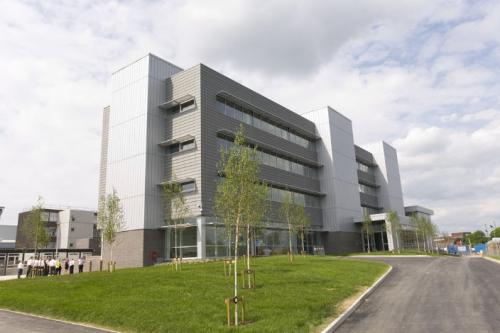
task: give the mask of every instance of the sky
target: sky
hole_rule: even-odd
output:
[[[382,140],[394,146],[398,153],[405,204],[425,206],[434,210],[434,220],[443,232],[483,229],[487,225],[500,222],[500,1],[450,1],[428,0],[388,1],[384,0],[284,1],[77,1],[73,0],[35,1],[0,0],[0,194],[0,206],[6,206],[1,224],[17,224],[17,213],[30,208],[41,195],[46,205],[96,208],[102,110],[110,101],[109,78],[113,71],[151,52],[185,69],[202,62],[298,113],[328,105],[352,119],[356,143],[367,148]]]

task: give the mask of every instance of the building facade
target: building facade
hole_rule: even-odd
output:
[[[44,249],[75,249],[79,248],[92,249],[96,252],[100,251],[99,233],[97,229],[97,211],[92,211],[67,208],[69,209],[43,209],[42,216],[42,220],[49,237],[49,241]],[[29,222],[30,211],[19,213],[16,238],[16,249],[30,249],[35,247],[35,240]]]
[[[226,256],[228,247],[225,230],[214,215],[213,200],[216,190],[220,150],[229,148],[241,123],[245,126],[246,143],[257,148],[261,165],[260,178],[268,184],[271,209],[266,219],[266,227],[254,232],[251,252],[255,254],[280,253],[286,248],[287,240],[286,226],[277,213],[286,192],[292,192],[295,200],[303,204],[312,221],[307,243],[309,252],[322,247],[326,253],[343,253],[362,250],[364,244],[359,224],[365,214],[371,214],[375,222],[386,223],[386,212],[392,210],[398,213],[404,225],[409,224],[405,214],[396,150],[385,142],[375,151],[369,152],[355,145],[351,120],[329,107],[304,113],[300,115],[280,105],[202,64],[184,70],[151,54],[111,74],[111,104],[104,109],[99,190],[99,197],[116,190],[121,200],[125,218],[125,225],[113,250],[113,256],[121,267],[149,265],[159,261],[169,260],[175,251],[182,251],[183,258],[206,258]],[[190,212],[188,223],[177,230],[182,240],[181,245],[173,243],[174,229],[165,224],[162,184],[166,182],[176,182],[182,185]],[[382,249],[393,247],[394,238],[380,226],[378,246]]]

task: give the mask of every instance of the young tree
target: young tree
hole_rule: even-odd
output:
[[[305,250],[304,241],[306,233],[310,226],[311,222],[311,220],[307,213],[306,214],[305,207],[302,205],[298,205],[296,215],[297,217],[296,222],[297,229],[301,239],[301,243],[302,255],[305,255]]]
[[[42,197],[38,197],[37,202],[32,208],[29,214],[26,218],[23,230],[29,242],[34,244],[35,253],[35,257],[36,257],[38,250],[46,247],[49,242],[49,235],[47,230],[45,226],[45,222],[42,217],[44,208],[43,207],[43,201]]]
[[[396,240],[396,247],[399,254],[400,252],[399,233],[401,229],[401,226],[399,217],[396,211],[389,211],[387,215],[387,220],[390,222],[391,226],[391,230]]]
[[[370,240],[371,236],[373,233],[373,229],[372,222],[371,218],[369,214],[365,214],[363,219],[362,226],[362,232],[366,233],[368,249],[367,252],[370,253],[371,251],[371,244]]]
[[[420,246],[418,234],[419,234],[419,225],[418,218],[415,212],[410,215],[410,220],[413,227],[415,231],[416,241],[417,249],[419,253],[420,251]]]
[[[250,222],[250,218],[254,221],[258,221],[262,220],[264,212],[260,207],[264,206],[267,198],[267,186],[259,181],[259,163],[255,157],[256,153],[255,149],[250,149],[245,145],[244,136],[244,128],[241,126],[235,137],[235,143],[228,153],[221,152],[221,157],[220,174],[224,176],[218,184],[214,204],[214,209],[218,217],[225,223],[226,227],[233,230],[234,244],[234,296],[237,300],[238,294],[238,285],[237,272],[239,240],[241,231],[241,227]],[[236,301],[235,306],[235,325],[238,325],[238,304]]]
[[[423,240],[423,248],[424,252],[428,253],[428,248],[427,250],[428,245],[427,243],[428,239],[426,233],[426,232],[428,229],[427,222],[427,218],[423,217],[425,216],[420,216],[422,217],[417,218],[417,226],[418,232],[421,236]]]
[[[437,225],[438,224],[433,223],[430,221],[429,220],[430,226],[430,234],[432,238],[431,240],[432,248],[433,249],[437,248],[436,247],[435,245],[436,245],[435,239],[438,235],[439,233],[439,229]],[[436,253],[439,253],[438,249],[436,249]]]
[[[288,227],[289,245],[289,258],[290,262],[293,262],[292,235],[296,234],[300,234],[302,245],[302,255],[304,252],[304,239],[306,230],[310,224],[310,220],[306,213],[303,205],[296,203],[292,194],[288,192],[286,193],[280,209],[280,215],[282,219],[286,222]]]
[[[179,257],[178,248],[181,248],[182,244],[178,245],[178,239],[177,234],[178,225],[184,224],[186,219],[190,213],[189,207],[187,205],[185,196],[182,190],[182,185],[177,182],[174,175],[174,180],[163,185],[165,204],[165,221],[166,225],[174,226],[174,248],[176,264],[176,270],[177,268],[177,259],[182,259],[182,249]]]
[[[295,233],[295,221],[296,215],[295,217],[296,205],[297,205],[294,201],[294,199],[291,193],[287,192],[284,197],[280,210],[280,214],[282,218],[287,224],[288,228],[289,248],[288,252],[289,254],[289,262],[293,262],[292,238],[292,234]]]
[[[123,228],[125,223],[122,206],[121,205],[120,200],[115,189],[105,197],[101,198],[102,203],[98,213],[98,223],[101,233],[103,242],[109,245],[110,249],[110,261],[113,262],[113,247],[115,246],[117,239],[117,233]],[[101,251],[103,251],[103,247],[101,244]]]

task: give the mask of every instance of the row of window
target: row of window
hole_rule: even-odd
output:
[[[371,195],[377,195],[376,190],[375,188],[362,184],[358,184],[359,190],[359,192]]]
[[[270,187],[268,193],[268,200],[278,202],[283,202],[287,193],[291,194],[294,200],[294,202],[302,205],[308,207],[313,207],[320,208],[320,198],[310,195],[296,192],[277,188]]]
[[[368,215],[380,213],[380,211],[379,209],[370,207],[362,206],[363,215],[365,216]]]
[[[230,117],[238,120],[251,126],[255,127],[279,137],[299,145],[305,148],[310,148],[315,144],[309,140],[298,135],[292,132],[288,129],[275,124],[258,114],[237,104],[218,96],[216,104],[217,111]]]
[[[192,99],[190,100],[189,100],[171,107],[167,110],[170,113],[175,114],[185,112],[191,110],[195,108],[195,101],[196,100]]]
[[[369,173],[370,173],[372,169],[367,165],[360,162],[357,162],[357,166],[358,170],[363,171]]]
[[[269,152],[266,152],[258,150],[257,153],[257,158],[262,164],[301,175],[313,178],[317,178],[317,170],[311,167],[290,159],[281,157]],[[221,149],[227,152],[234,144],[233,142],[227,139],[223,138],[218,138],[217,143],[219,151]]]
[[[173,144],[168,147],[171,154],[192,149],[195,148],[195,143],[194,139],[187,141]]]

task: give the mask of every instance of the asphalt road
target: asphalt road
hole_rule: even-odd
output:
[[[0,310],[0,332],[19,333],[65,333],[69,332],[74,333],[104,333],[109,331],[100,330],[83,326],[77,325],[46,319],[44,319],[32,316],[19,314],[6,311]]]
[[[398,258],[368,259],[387,262],[393,266],[393,272],[338,329],[337,333],[376,332],[393,333],[432,332],[472,332],[477,333],[488,332],[500,332],[500,264],[477,258],[432,257],[430,258]]]

